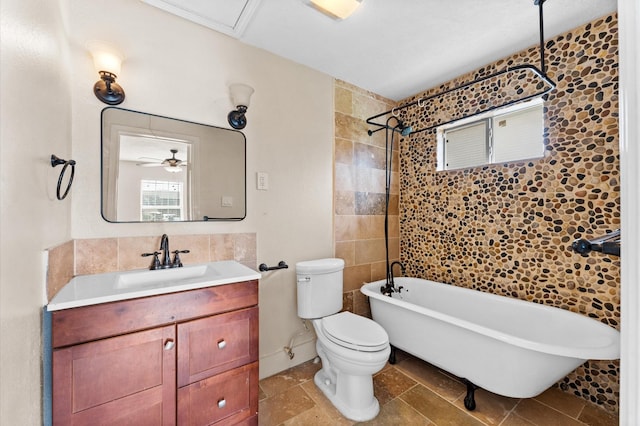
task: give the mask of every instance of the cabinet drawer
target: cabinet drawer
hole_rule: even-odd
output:
[[[187,385],[231,369],[258,360],[258,307],[248,309],[223,314],[178,324],[178,388]]]
[[[256,418],[258,407],[258,362],[254,363],[211,377],[178,389],[178,425],[190,426],[209,425],[213,424],[220,425],[234,425],[247,420],[251,425],[251,420]]]
[[[53,351],[53,425],[95,425],[99,418],[103,424],[173,425],[175,421],[175,331],[174,326],[134,333]]]
[[[133,299],[61,310],[52,312],[52,341],[55,348],[91,341],[192,319],[254,306],[258,304],[258,295],[257,280],[210,287],[200,289]]]

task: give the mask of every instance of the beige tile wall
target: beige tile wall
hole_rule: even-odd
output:
[[[147,268],[150,264],[152,257],[142,257],[141,254],[156,251],[160,244],[160,236],[152,237],[135,237],[80,239],[67,242],[49,250],[49,267],[47,273],[47,293],[49,301],[75,275],[91,274]],[[179,255],[185,265],[210,261],[235,260],[251,268],[256,269],[257,260],[256,247],[256,233],[177,235],[170,237],[170,250],[187,250],[191,252]]]
[[[365,121],[369,116],[386,111],[395,106],[393,102],[339,80],[335,83],[335,145],[334,212],[335,256],[345,260],[344,283],[344,308],[362,315],[370,316],[369,304],[359,290],[363,283],[386,278],[385,265],[384,215],[385,207],[385,132],[378,132],[371,136],[367,134],[369,127]],[[399,259],[399,222],[398,218],[399,188],[398,150],[393,156],[393,168],[390,203],[389,230],[389,249],[391,261]]]

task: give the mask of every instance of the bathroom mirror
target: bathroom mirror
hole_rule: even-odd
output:
[[[102,154],[101,171],[102,181],[101,214],[107,222],[174,222],[220,220],[242,220],[246,215],[246,137],[239,131],[113,107],[108,107],[102,110]]]

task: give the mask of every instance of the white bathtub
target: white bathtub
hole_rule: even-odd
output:
[[[387,331],[392,345],[491,392],[510,397],[526,398],[538,395],[589,359],[619,359],[620,345],[618,331],[596,320],[566,310],[421,279],[400,277],[395,279],[396,287],[403,286],[402,290],[391,297],[381,294],[380,287],[385,284],[384,280],[365,284],[361,290],[370,300],[373,319]]]

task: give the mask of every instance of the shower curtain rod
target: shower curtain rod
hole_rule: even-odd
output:
[[[556,84],[546,75],[544,48],[544,36],[543,5],[546,0],[534,0],[534,5],[537,5],[539,10],[539,27],[540,41],[539,45],[540,53],[540,70],[533,65],[527,64],[514,66],[491,74],[456,87],[442,91],[430,96],[424,97],[376,115],[367,118],[366,123],[378,127],[374,130],[368,130],[369,136],[381,130],[389,128],[386,122],[383,124],[374,122],[373,120],[390,114],[399,119],[397,112],[415,105],[422,107],[424,103],[438,97],[446,95],[452,92],[465,89],[475,84],[481,83],[485,81],[511,72],[523,70],[529,70],[535,74],[548,86],[545,90],[539,91],[531,95],[504,103],[490,107],[484,110],[445,122],[436,124],[422,129],[412,131],[411,133],[418,133],[430,130],[436,127],[448,124],[455,121],[486,113],[496,109],[505,107],[544,95],[556,88]]]

